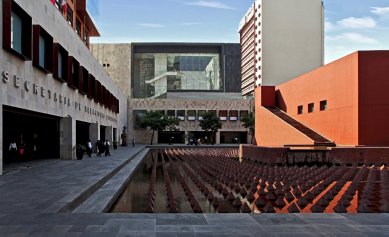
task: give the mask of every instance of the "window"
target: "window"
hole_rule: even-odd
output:
[[[90,73],[90,78],[88,86],[89,87],[88,90],[88,96],[92,98],[95,98],[95,77],[91,74]]]
[[[85,45],[89,46],[89,36],[87,31],[84,26],[84,30],[83,39]]]
[[[240,118],[242,118],[248,116],[248,111],[247,110],[243,110],[241,111],[240,112]]]
[[[298,114],[302,114],[303,112],[303,105],[299,105],[301,106],[298,106],[297,110]]]
[[[324,101],[320,101],[320,111],[323,111],[327,109],[327,100],[322,100]]]
[[[76,26],[75,31],[79,36],[80,38],[81,36],[81,23],[77,18],[76,20]]]
[[[213,113],[215,116],[217,114],[216,111],[217,110],[208,110],[208,113]]]
[[[308,103],[308,113],[310,113],[314,112],[314,103],[310,103],[309,105]]]
[[[69,61],[70,69],[71,69],[69,73],[70,77],[69,76],[69,81],[68,85],[73,88],[75,89],[79,89],[80,87],[80,65],[78,61],[73,57],[69,57]]]
[[[101,103],[101,90],[100,92],[101,87],[101,83],[97,80],[95,80],[95,96],[94,98],[96,102]]]
[[[32,20],[30,16],[18,5],[12,0],[3,0],[3,48],[25,60],[31,59],[31,40]]]
[[[188,115],[187,113],[188,117],[188,121],[195,121],[196,119],[196,111],[194,110],[188,110]]]
[[[175,114],[175,110],[167,110],[167,116],[170,117],[175,117],[176,115]]]
[[[34,25],[33,28],[33,65],[37,67],[46,71],[52,72],[53,68],[53,39],[42,27],[38,25]]]
[[[73,27],[73,10],[69,7],[71,6],[67,5],[67,20],[69,24],[69,25]]]
[[[80,80],[80,83],[82,86],[79,91],[84,94],[87,94],[88,92],[89,77],[89,73],[86,68],[82,67],[81,66],[82,70],[82,80]]]
[[[203,117],[206,112],[205,110],[199,110],[198,113],[198,119],[199,121],[203,120]]]
[[[165,110],[156,110],[157,113],[158,111],[161,115],[165,116]]]
[[[237,121],[238,119],[238,111],[236,110],[230,110],[229,113],[229,120],[232,121]]]
[[[185,110],[177,110],[177,117],[180,121],[184,121],[185,119]]]
[[[53,74],[54,78],[56,78],[62,81],[62,82],[66,82],[68,80],[67,76],[68,68],[68,53],[60,44],[56,43],[53,46]]]
[[[227,121],[227,110],[220,110],[219,112],[219,116],[221,121]]]
[[[136,129],[142,128],[142,121],[144,116],[146,115],[147,111],[145,110],[135,110],[134,109],[133,114],[134,119],[133,128]]]

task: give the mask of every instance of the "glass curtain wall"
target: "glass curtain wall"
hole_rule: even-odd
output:
[[[222,89],[222,82],[220,72],[220,63],[219,54],[203,53],[153,53],[136,53],[134,63],[134,73],[133,90],[135,98],[164,98],[169,91],[173,92],[184,91],[217,91]]]

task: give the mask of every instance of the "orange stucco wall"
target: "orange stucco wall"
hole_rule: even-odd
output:
[[[339,145],[359,145],[358,136],[358,53],[354,53],[343,58],[280,85],[276,87],[276,106],[288,113],[292,117]],[[320,112],[320,101],[327,100],[327,109]],[[308,103],[314,103],[314,112],[308,113]],[[303,113],[299,115],[297,109],[299,105],[303,105]]]
[[[359,52],[359,144],[366,145],[389,145],[389,51],[375,51],[371,52],[368,51],[364,52]]]
[[[309,138],[282,120],[266,109],[260,105],[265,101],[269,101],[267,100],[255,99],[255,137],[257,145],[264,146],[282,146],[286,144],[291,145],[297,144],[300,145],[302,144],[307,145],[313,145],[313,141]],[[269,90],[269,88],[263,87],[259,87],[255,89],[255,98],[263,98],[263,95],[272,95]],[[274,90],[274,86],[272,89]],[[262,92],[267,91],[264,93]],[[274,92],[273,95],[274,98]]]

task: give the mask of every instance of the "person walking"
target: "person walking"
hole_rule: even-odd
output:
[[[102,153],[104,153],[104,145],[102,141],[98,140],[97,141],[96,145],[97,147],[98,152],[97,150],[97,156],[101,156]]]
[[[109,148],[110,146],[110,144],[108,140],[106,140],[104,144],[105,150],[105,156],[111,156]]]
[[[92,151],[92,145],[91,140],[88,140],[87,145],[87,153],[89,157],[91,157]]]
[[[133,138],[132,141],[132,146],[135,147],[135,138]]]
[[[16,159],[17,155],[17,145],[15,141],[14,140],[10,143],[9,147],[9,151],[12,159]]]

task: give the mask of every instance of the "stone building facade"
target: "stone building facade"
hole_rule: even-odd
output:
[[[75,144],[85,144],[88,139],[94,142],[99,139],[106,139],[118,142],[122,128],[127,126],[127,97],[96,60],[82,40],[70,26],[63,16],[49,0],[0,0],[0,25],[3,35],[0,40],[3,47],[0,51],[0,67],[1,72],[0,91],[0,156],[0,174],[4,163],[16,160],[27,160],[37,158],[50,158],[75,159]],[[10,152],[8,145],[14,142],[23,150],[23,154]],[[23,37],[17,38],[20,31]]]

